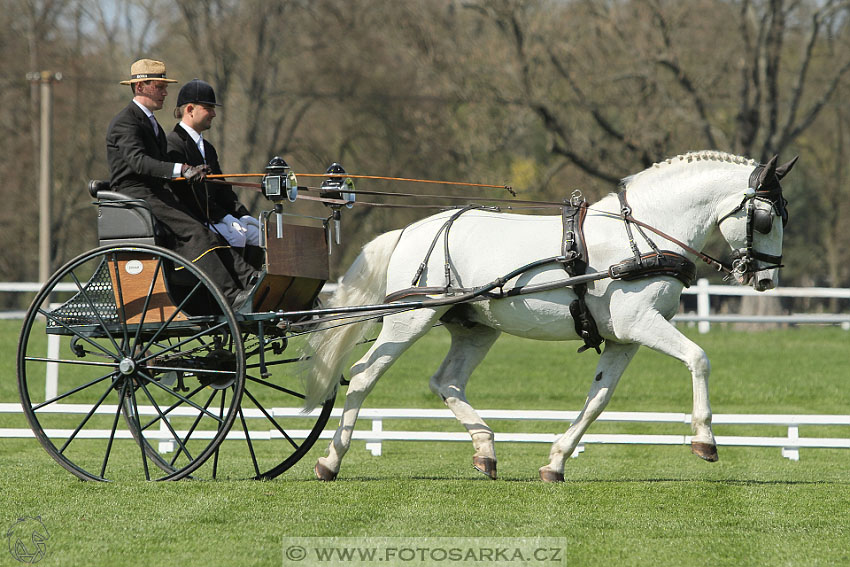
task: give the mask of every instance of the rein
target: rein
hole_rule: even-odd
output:
[[[634,217],[626,199],[626,190],[617,194],[621,204],[621,210],[619,215],[605,211],[596,211],[590,206],[587,210],[622,219],[625,223],[631,246],[636,258],[640,264],[640,254],[632,236],[630,224],[635,225],[658,257],[662,253],[642,230],[645,229],[675,244],[718,271],[729,276],[756,271],[748,267],[754,259],[773,263],[769,268],[780,267],[781,258],[757,252],[752,249],[753,231],[753,198],[763,198],[759,191],[753,196],[746,196],[739,207],[723,217],[718,223],[723,221],[746,205],[748,216],[746,249],[737,252],[730,267],[721,261],[690,246],[678,239]],[[382,197],[433,198],[467,202],[471,201],[517,205],[541,208],[562,208],[565,202],[443,195],[361,190],[350,190],[349,193]],[[321,191],[321,189],[307,186],[298,186],[299,198],[334,206],[353,204],[384,208],[432,208],[449,209],[458,207],[431,205],[390,204],[359,201],[352,203],[344,200],[320,196],[304,196],[301,192]],[[381,180],[502,189],[516,196],[511,186],[395,177],[345,174],[349,178]],[[235,178],[262,177],[266,174],[252,173],[244,174],[225,174],[207,175],[206,180],[211,183],[249,187],[258,189],[262,187],[260,183],[229,181],[223,180],[228,177]],[[328,173],[318,174],[301,173],[296,175],[304,177],[327,178]]]
[[[416,198],[431,198],[461,201],[476,201],[492,203],[505,203],[559,208],[563,206],[563,202],[494,198],[470,196],[460,196],[429,194],[424,194],[362,190],[351,190],[347,193],[359,195]],[[223,181],[219,176],[207,176],[207,182],[219,184],[223,184],[260,189],[261,183]],[[349,202],[331,198],[315,197],[309,200],[317,200],[331,204],[345,204]],[[322,191],[318,188],[298,185],[299,197],[301,192]],[[381,204],[357,201],[352,204],[356,205],[360,204],[371,206],[381,206]],[[428,205],[429,208],[437,205]]]
[[[354,179],[362,179],[385,180],[407,182],[460,186],[503,189],[509,192],[511,195],[516,196],[516,193],[511,186],[463,182],[394,177],[345,174],[344,177],[348,177]],[[264,177],[266,173],[245,173],[241,174],[215,174],[206,176],[207,179],[222,179],[230,177],[240,178],[255,177]],[[297,176],[306,177],[310,177],[325,178],[330,177],[328,173],[317,174],[303,173],[298,173]]]

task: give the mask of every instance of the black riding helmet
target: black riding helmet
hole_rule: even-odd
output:
[[[216,102],[215,94],[212,86],[208,83],[196,78],[191,81],[187,82],[179,91],[176,104],[178,108],[186,104],[193,103],[214,106],[223,106]]]

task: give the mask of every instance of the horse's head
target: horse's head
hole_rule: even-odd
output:
[[[742,285],[751,284],[758,292],[774,288],[778,283],[778,271],[781,266],[783,235],[788,216],[780,182],[797,161],[796,157],[784,165],[776,166],[777,155],[766,164],[757,166],[750,175],[748,188],[739,204],[719,219],[718,224],[722,234],[733,250],[733,272]]]

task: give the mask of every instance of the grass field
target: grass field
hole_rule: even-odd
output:
[[[537,468],[547,461],[548,445],[497,444],[500,480],[491,482],[471,468],[471,443],[385,442],[383,457],[373,457],[355,442],[335,484],[314,482],[311,468],[326,446],[322,440],[298,465],[274,481],[83,483],[55,464],[34,440],[1,440],[0,445],[0,529],[4,532],[20,517],[40,516],[50,535],[42,565],[284,565],[282,538],[297,536],[356,536],[441,537],[565,537],[567,566],[850,565],[850,454],[842,450],[803,449],[799,463],[780,458],[779,449],[721,448],[719,463],[703,463],[685,447],[591,446],[579,458],[569,460],[564,485],[548,485],[537,481]],[[712,407],[716,413],[847,413],[850,406],[848,333],[834,328],[811,328],[752,333],[718,330],[692,337],[706,349],[712,361]],[[503,337],[473,377],[467,393],[476,408],[578,409],[583,402],[597,359],[593,353],[575,354],[576,343],[542,343]],[[679,363],[642,349],[626,373],[608,409],[623,411],[691,411],[690,375]],[[442,407],[428,389],[427,379],[447,349],[448,335],[439,328],[417,344],[376,387],[366,407]],[[17,401],[14,362],[17,322],[0,321],[0,402]],[[590,432],[653,430],[645,425],[597,425]],[[846,428],[803,430],[800,434],[850,436]],[[23,416],[0,416],[1,427],[27,427]],[[745,434],[747,428],[715,427],[715,434]],[[0,550],[0,566],[20,564],[10,553]],[[509,424],[496,423],[497,430],[508,430]]]

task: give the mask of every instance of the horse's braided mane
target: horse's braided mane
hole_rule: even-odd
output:
[[[702,151],[690,152],[678,155],[672,158],[667,159],[662,162],[654,163],[652,167],[660,167],[666,164],[671,164],[684,161],[688,162],[704,160],[709,161],[723,161],[727,162],[755,166],[759,164],[754,160],[741,156],[719,151],[704,150]]]
[[[629,176],[621,180],[619,187],[622,189],[629,185],[634,178],[641,174],[657,168],[665,168],[670,165],[676,165],[698,161],[717,161],[754,166],[760,165],[755,160],[741,156],[719,151],[703,150],[690,152],[678,155],[656,163],[642,172]]]

